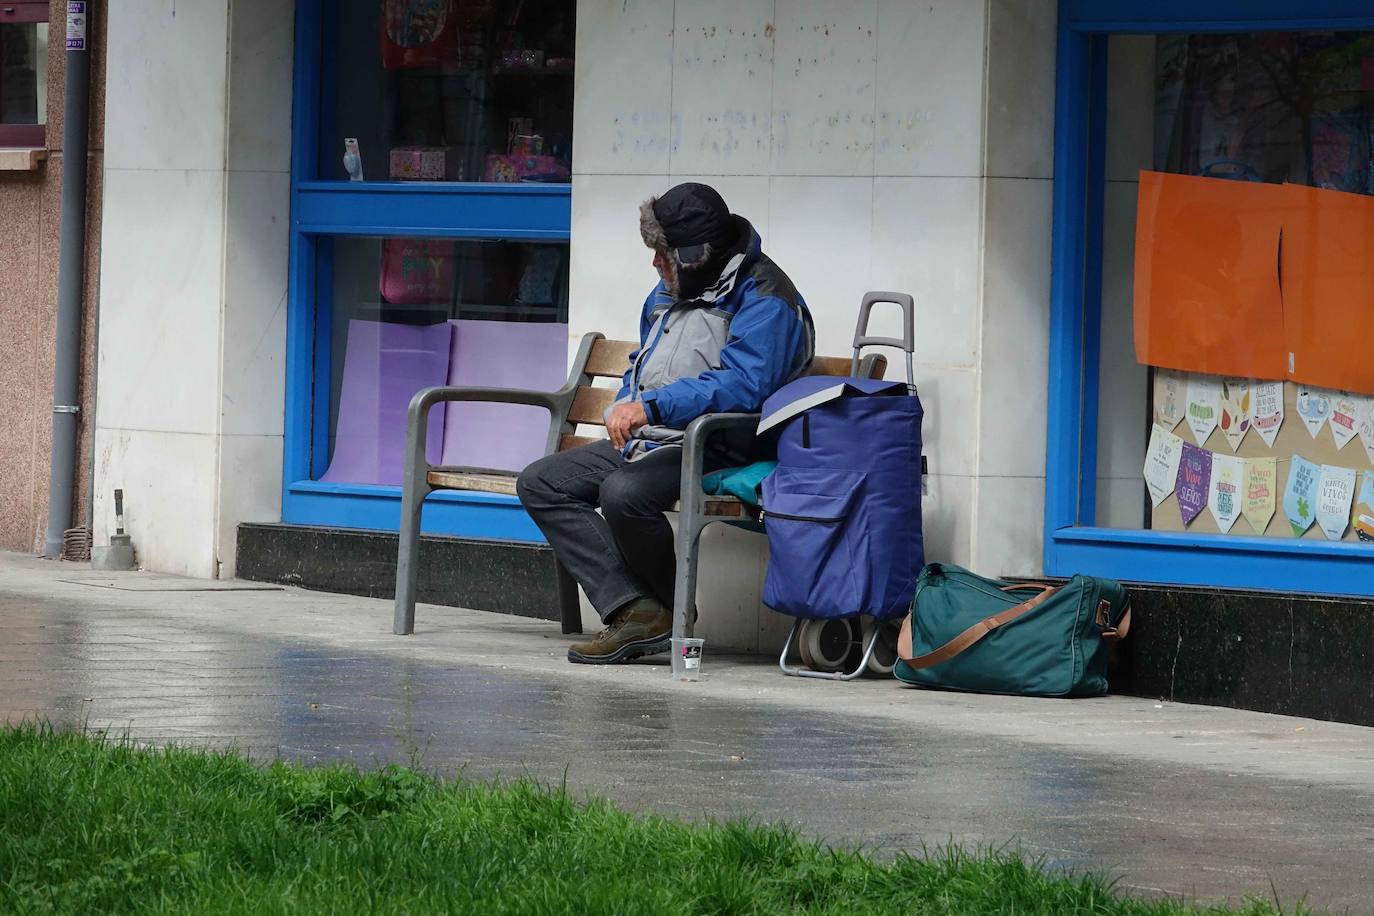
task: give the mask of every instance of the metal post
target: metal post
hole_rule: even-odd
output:
[[[89,3],[71,0],[67,3],[62,190],[61,194],[59,266],[48,522],[43,551],[45,557],[58,557],[62,552],[64,532],[71,522],[78,427],[82,301],[84,282],[88,154],[89,64],[88,43]]]

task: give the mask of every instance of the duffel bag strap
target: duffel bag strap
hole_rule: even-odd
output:
[[[918,657],[912,657],[912,618],[914,611],[904,619],[898,642],[898,654],[907,665],[916,669],[926,668],[950,660],[971,647],[995,629],[1016,619],[1050,598],[1059,591],[1059,587],[1042,584],[1029,587],[1042,588],[1041,592],[1033,598],[977,622],[934,651]]]
[[[1110,627],[1101,634],[1104,639],[1122,639],[1128,634],[1131,620],[1131,607],[1129,599],[1127,599],[1124,610],[1120,618],[1114,627]]]

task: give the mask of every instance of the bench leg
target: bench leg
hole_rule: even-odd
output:
[[[556,571],[556,582],[563,635],[583,633],[578,587],[575,579],[561,562],[555,559]]]
[[[415,608],[418,571],[418,554],[424,493],[420,486],[409,485],[404,488],[400,524],[393,626],[393,633],[397,635],[412,635],[414,628]]]
[[[697,617],[696,598],[699,542],[701,531],[709,521],[685,501],[680,515],[676,557],[676,574],[674,592],[674,609],[673,632],[674,639],[692,636]]]

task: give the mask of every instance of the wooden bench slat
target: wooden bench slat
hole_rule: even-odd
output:
[[[593,377],[606,378],[621,378],[629,366],[629,357],[638,347],[638,342],[601,339],[594,343],[585,371]]]
[[[593,444],[603,440],[599,437],[581,436],[569,434],[565,434],[560,437],[559,451]]]
[[[604,411],[614,402],[617,390],[608,388],[584,387],[578,390],[570,410],[568,418],[570,422],[604,426]]]
[[[850,357],[836,357],[818,356],[813,359],[809,374],[813,376],[831,376],[842,377],[849,376],[852,361]],[[875,377],[881,378],[886,367],[886,358],[879,354],[876,359],[875,372]]]
[[[492,474],[478,474],[467,472],[432,470],[427,473],[427,481],[432,488],[467,490],[516,496],[516,477]]]

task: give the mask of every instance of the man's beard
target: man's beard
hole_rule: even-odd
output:
[[[670,259],[670,263],[666,272],[667,276],[662,279],[666,290],[674,299],[679,299],[681,295],[681,285],[680,268],[677,264],[675,259]]]

